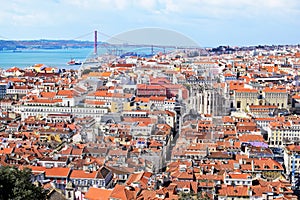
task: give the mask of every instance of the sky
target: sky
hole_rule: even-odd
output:
[[[92,32],[95,30],[99,31],[98,37],[100,41],[106,41],[112,36],[136,29],[145,28],[160,28],[174,31],[182,34],[190,38],[203,47],[214,47],[222,45],[238,46],[284,44],[300,44],[300,0],[42,0],[9,0],[1,1],[0,10],[0,39],[16,40],[33,39],[66,39],[93,40],[93,36]]]

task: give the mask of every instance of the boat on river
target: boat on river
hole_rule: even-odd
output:
[[[83,63],[81,61],[73,59],[72,59],[66,64],[69,65],[80,65]]]

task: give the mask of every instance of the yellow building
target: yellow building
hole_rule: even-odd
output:
[[[277,146],[291,144],[300,142],[299,137],[300,139],[300,128],[299,119],[295,119],[297,120],[281,121],[271,122],[267,128],[269,146]]]
[[[246,88],[242,88],[234,91],[234,105],[236,109],[241,110],[246,110],[246,108],[250,105],[257,105],[258,99],[258,90],[254,89]]]
[[[238,110],[247,110],[247,107],[251,105],[269,105],[276,106],[279,108],[285,108],[287,107],[288,99],[288,94],[286,90],[284,89],[266,88],[262,90],[253,89],[249,88],[240,88],[234,91],[234,107]]]
[[[264,105],[274,105],[279,107],[277,108],[285,108],[287,107],[288,99],[288,94],[286,90],[284,89],[266,88],[265,88],[262,93],[263,93],[263,98],[265,99],[264,103],[266,104]]]

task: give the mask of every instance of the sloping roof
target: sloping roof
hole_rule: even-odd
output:
[[[111,172],[107,167],[103,166],[98,170],[97,177],[98,178],[105,179],[110,172]]]
[[[132,200],[136,199],[137,191],[135,188],[129,186],[121,185],[117,184],[114,188],[110,196],[110,198],[120,199],[125,200]]]
[[[224,187],[223,187],[218,191],[219,195],[218,193],[219,196],[234,197],[249,197],[250,195],[251,194],[247,191],[249,191],[247,186],[226,186]]]
[[[58,167],[54,167],[52,168],[46,168],[45,171],[45,176],[48,177],[58,177],[67,178],[71,171],[71,169],[69,168]]]
[[[96,177],[97,171],[93,171],[77,170],[73,170],[70,175],[70,178],[73,179],[95,179]]]
[[[142,188],[146,188],[147,186],[148,180],[152,175],[152,173],[150,172],[139,172],[141,173],[137,173],[131,174],[126,182],[127,185],[129,185],[135,182],[136,182],[140,183]]]
[[[101,188],[98,188],[90,187],[86,194],[85,194],[84,198],[88,200],[105,200],[109,199],[110,196],[112,192],[112,190],[105,189]]]
[[[256,142],[254,141],[259,142],[264,142],[264,139],[262,135],[246,134],[242,134],[244,135],[239,136],[239,140],[242,142]]]

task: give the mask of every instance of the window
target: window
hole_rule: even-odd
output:
[[[241,101],[237,101],[237,108],[241,108]]]

